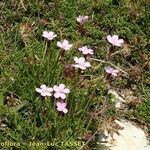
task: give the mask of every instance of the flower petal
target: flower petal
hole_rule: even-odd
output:
[[[119,39],[118,35],[113,35],[112,38],[117,41]]]
[[[66,88],[62,91],[67,94],[71,92],[70,91],[68,88]]]
[[[88,62],[85,62],[84,65],[86,67],[90,67],[92,65]]]
[[[65,108],[67,104],[65,102],[61,102],[62,107]]]
[[[42,90],[41,95],[45,97],[46,95],[47,97],[47,92],[43,91]]]
[[[79,57],[74,57],[74,61],[77,63],[79,59],[77,58]]]
[[[120,70],[114,69],[113,72],[118,73],[119,71]]]
[[[59,98],[61,94],[62,93],[56,93],[58,92],[54,93],[54,97],[57,98]]]
[[[119,39],[118,41],[120,44],[124,43],[124,40],[123,39]]]
[[[117,41],[118,42],[114,42],[113,46],[114,45],[119,47],[123,45]]]
[[[64,108],[62,106],[60,102],[57,102],[60,104],[56,104],[57,106],[57,110],[59,111],[63,111]]]
[[[76,64],[71,65],[76,68],[80,68],[80,65]]]
[[[57,107],[61,107],[61,102],[57,102],[56,105]]]
[[[61,99],[65,99],[66,97],[67,96],[63,93],[60,93],[60,95]]]
[[[112,73],[113,69],[109,66],[105,67],[104,70],[108,73]]]
[[[66,46],[65,50],[69,50],[72,46],[72,44],[68,44],[70,45]]]
[[[53,89],[55,92],[59,92],[60,91],[58,86],[54,85]]]
[[[47,88],[45,84],[41,85],[40,87],[42,90],[46,90]]]
[[[69,112],[68,111],[68,109],[64,108],[63,111],[65,113]]]
[[[79,63],[84,63],[85,62],[85,58],[84,57],[80,57],[79,60],[78,64]]]
[[[62,90],[66,87],[65,86],[64,84],[59,84],[59,89]]]
[[[69,43],[68,40],[64,39],[62,43],[63,43],[63,46],[68,46]]]
[[[117,76],[117,73],[114,72],[110,73],[114,76]]]
[[[46,92],[47,97],[48,96],[52,96],[53,95],[49,92]]]
[[[85,66],[81,66],[80,64],[79,68],[82,70],[85,70],[87,68]]]
[[[62,48],[63,47],[62,43],[58,41],[57,44],[58,47]]]
[[[112,43],[112,38],[109,34],[107,37],[108,42]]]
[[[34,89],[37,91],[35,92],[41,93],[43,91],[39,88]]]
[[[53,92],[53,88],[49,87],[47,87],[47,91],[49,92]]]

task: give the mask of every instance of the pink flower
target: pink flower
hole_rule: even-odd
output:
[[[70,93],[70,90],[67,88],[66,88],[64,84],[60,84],[57,86],[58,85],[54,85],[53,90],[55,91],[54,96],[55,98],[59,98],[64,99],[66,98],[66,94]]]
[[[113,67],[108,66],[104,68],[107,73],[113,75],[113,76],[117,76],[117,75],[119,71],[119,70],[111,68]]]
[[[87,54],[93,55],[94,54],[93,50],[87,47],[88,46],[84,46],[78,49],[78,50],[82,52],[84,55],[89,55]]]
[[[51,96],[53,91],[53,88],[49,87],[48,87],[44,84],[39,87],[41,88],[37,88],[34,90],[37,90],[35,91],[41,94],[41,96]]]
[[[80,70],[85,70],[86,68],[91,66],[92,65],[88,62],[84,60],[86,59],[83,57],[77,58],[79,57],[74,57],[75,64],[72,65],[76,68],[82,69]]]
[[[72,47],[72,44],[69,44],[68,40],[65,39],[61,42],[57,42],[57,46],[67,51],[68,50]]]
[[[87,16],[83,16],[79,15],[77,18],[77,21],[81,24],[82,24],[86,21],[87,21],[89,17]]]
[[[119,39],[118,35],[114,35],[112,36],[108,35],[107,38],[108,42],[112,44],[114,46],[119,46],[117,47],[123,46],[121,45],[125,42],[124,41],[123,39]]]
[[[66,107],[66,103],[62,102],[58,102],[56,103],[57,109],[57,110],[61,112],[66,113],[68,112],[68,109]]]
[[[55,33],[50,31],[51,32],[45,31],[44,31],[42,35],[43,37],[49,40],[52,40],[58,35],[56,34]]]

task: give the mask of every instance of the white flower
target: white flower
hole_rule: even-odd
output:
[[[91,66],[92,65],[88,62],[84,60],[86,59],[83,57],[77,58],[79,57],[74,57],[75,64],[73,64],[73,66],[82,70],[85,70],[86,68]]]
[[[41,96],[51,96],[52,95],[53,89],[50,87],[48,87],[44,84],[39,87],[41,88],[37,88],[34,90],[37,90],[35,91],[41,94]]]
[[[54,92],[54,97],[57,98],[65,99],[66,98],[66,94],[70,93],[70,90],[67,88],[66,88],[64,84],[60,84],[57,86],[58,85],[54,85],[53,89],[55,93]]]
[[[114,35],[112,36],[108,35],[107,38],[108,42],[112,44],[114,46],[119,46],[117,47],[123,46],[121,45],[125,42],[124,41],[123,39],[119,39],[118,35]]]
[[[50,32],[46,31],[44,31],[42,35],[44,37],[49,40],[52,40],[58,35],[53,32],[51,30]]]
[[[77,21],[82,24],[86,21],[87,21],[89,17],[87,16],[83,16],[79,15],[77,18]]]
[[[89,55],[87,54],[93,55],[94,54],[93,50],[87,47],[88,46],[84,46],[82,47],[77,49],[80,51],[85,55]]]
[[[62,111],[63,113],[67,113],[68,111],[68,109],[66,107],[66,103],[62,102],[58,102],[56,103],[57,109],[58,111]]]
[[[69,44],[68,40],[64,39],[62,42],[58,41],[57,44],[57,46],[67,51],[68,50],[72,47],[72,44]]]

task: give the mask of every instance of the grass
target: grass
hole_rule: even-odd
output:
[[[37,147],[42,150],[47,148],[67,149],[81,149],[86,143],[85,136],[89,133],[95,134],[101,130],[104,122],[107,122],[111,117],[126,118],[147,126],[149,131],[150,124],[149,111],[150,104],[149,100],[150,96],[149,81],[149,43],[149,19],[148,2],[139,0],[140,1],[122,0],[118,2],[109,0],[105,1],[91,0],[35,0],[20,1],[14,0],[5,1],[1,0],[0,5],[1,8],[0,13],[0,31],[0,88],[0,128],[1,132],[0,137],[1,149],[10,149],[9,143],[3,146],[3,142],[12,142],[16,144],[11,149],[16,149],[22,150],[31,149],[37,149],[34,143],[41,142]],[[88,45],[95,50],[94,58],[100,60],[104,60],[104,64],[90,59],[92,67],[73,80],[66,79],[64,72],[64,63],[73,63],[73,56],[82,56],[76,49],[81,45]],[[56,84],[63,83],[67,85],[71,91],[67,98],[67,102],[69,111],[66,115],[60,116],[56,110],[55,105],[56,100],[52,97],[45,99],[41,98],[34,89],[44,83],[51,86]],[[120,92],[127,89],[133,92],[135,97],[139,98],[142,102],[140,104],[134,103],[131,108],[127,107],[127,110],[116,110],[113,103],[106,97],[106,92],[109,87]],[[116,48],[117,54],[114,54],[114,59],[108,59],[107,50],[110,46],[105,37],[109,34],[116,34],[125,40],[126,44],[123,48]],[[107,64],[107,61],[123,70],[129,74],[128,76],[121,75],[114,80],[108,82],[105,77],[104,68]],[[56,43],[64,38],[69,39],[73,44],[73,48],[65,54],[65,62],[57,61],[60,50],[56,47]],[[81,14],[90,16],[89,20],[85,25],[85,33],[81,36],[78,30],[78,24],[76,21],[76,17]],[[44,30],[54,31],[58,36],[52,42],[50,47],[47,47],[47,42],[41,36]],[[45,49],[49,52],[45,55]]]

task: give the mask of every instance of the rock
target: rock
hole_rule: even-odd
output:
[[[145,133],[142,129],[134,125],[130,122],[126,120],[120,120],[122,121],[116,120],[115,121],[119,126],[123,128],[124,129],[118,130],[118,133],[120,134],[114,133],[112,138],[108,132],[107,131],[107,130],[104,132],[107,137],[105,140],[106,140],[106,143],[103,143],[104,145],[108,147],[108,149],[113,150],[150,150],[150,145],[148,145],[148,141]]]

